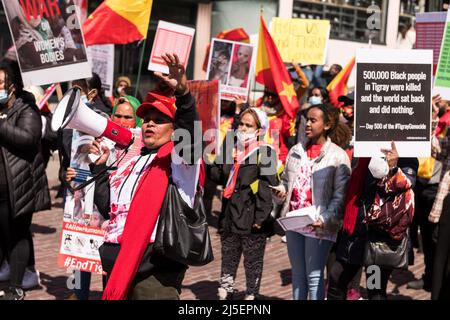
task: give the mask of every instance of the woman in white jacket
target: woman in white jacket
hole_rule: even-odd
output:
[[[345,151],[330,141],[329,136],[336,126],[338,121],[331,106],[321,104],[310,107],[307,113],[306,132],[306,141],[295,145],[290,151],[282,178],[282,190],[275,192],[279,199],[285,199],[281,214],[282,218],[290,211],[313,207],[316,215],[316,221],[309,226],[286,232],[288,252],[292,268],[293,300],[306,300],[309,292],[310,300],[323,300],[325,296],[324,283],[324,269],[330,249],[335,241],[342,221],[344,201],[348,180],[350,176],[350,161]]]

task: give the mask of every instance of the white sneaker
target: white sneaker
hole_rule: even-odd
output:
[[[287,239],[286,236],[282,236],[281,239],[281,240],[283,243],[287,243]]]
[[[9,264],[6,262],[8,261],[4,261],[0,268],[0,282],[8,281],[10,277],[10,271]]]
[[[255,295],[246,295],[244,299],[245,300],[256,300]]]
[[[34,272],[27,269],[26,269],[22,283],[22,288],[25,289],[30,289],[35,287],[40,286],[41,282],[40,280],[39,271],[37,270]]]

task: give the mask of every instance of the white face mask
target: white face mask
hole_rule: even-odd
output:
[[[245,133],[240,131],[239,130],[236,134],[238,141],[243,144],[244,143],[249,143],[255,141],[256,141],[257,137],[256,132],[249,133]]]
[[[381,179],[387,176],[389,172],[389,168],[388,164],[385,159],[382,158],[372,157],[368,167],[373,177],[377,179]]]
[[[311,96],[309,100],[309,103],[312,105],[317,105],[322,104],[322,98],[315,96]]]

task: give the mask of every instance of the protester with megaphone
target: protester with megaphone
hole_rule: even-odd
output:
[[[8,256],[10,268],[9,289],[0,292],[0,300],[23,300],[25,295],[22,289],[23,278],[30,256],[30,243],[29,239],[31,222],[33,213],[42,210],[48,210],[51,206],[44,163],[40,148],[42,122],[39,111],[32,94],[23,90],[23,84],[18,63],[7,59],[0,62],[0,265]]]
[[[107,274],[107,283],[103,296],[104,300],[141,299],[179,299],[182,281],[187,267],[152,251],[152,244],[155,239],[157,222],[166,194],[169,183],[175,183],[184,201],[192,208],[200,170],[199,160],[184,152],[182,158],[174,152],[179,143],[170,141],[175,129],[186,129],[190,135],[190,148],[194,147],[194,141],[198,141],[201,147],[201,131],[194,140],[194,121],[198,119],[195,107],[195,102],[188,88],[184,67],[176,55],[167,54],[162,56],[169,68],[169,74],[154,73],[175,91],[175,97],[164,96],[151,92],[145,102],[141,104],[136,114],[143,119],[142,131],[144,144],[141,154],[131,159],[127,164],[112,172],[108,179],[99,179],[96,183],[94,200],[99,210],[110,214],[110,218],[105,227],[106,232],[104,244],[99,248],[103,269]],[[92,168],[93,174],[103,169],[110,153],[108,148],[102,148],[103,153]]]

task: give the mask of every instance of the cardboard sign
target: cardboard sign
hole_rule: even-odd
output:
[[[330,31],[330,20],[304,19],[294,19],[278,18],[276,17],[271,20],[270,31],[271,35],[277,47],[284,62],[290,63],[294,62],[303,64],[322,65],[326,63],[326,56]]]
[[[204,138],[211,143],[208,144],[209,148],[214,150],[218,147],[218,143],[220,120],[220,89],[219,82],[216,80],[212,81],[201,80],[197,81],[189,81],[189,87],[191,94],[195,97],[197,111],[199,115],[199,119],[202,124],[202,133],[209,132]],[[214,130],[212,132],[208,130]]]
[[[195,29],[163,21],[159,21],[154,41],[149,63],[148,70],[161,72],[168,74],[169,70],[161,56],[166,53],[177,54],[182,64],[186,67],[188,60],[190,51],[192,46]]]
[[[105,91],[105,95],[109,97],[113,96],[114,66],[114,58],[115,54],[114,49],[114,45],[112,44],[110,45],[93,45],[88,47],[87,50],[89,58],[90,63],[92,67],[92,71],[98,74],[100,78],[102,83],[102,87]]]
[[[426,13],[416,13],[416,38],[415,49],[429,49],[433,50],[433,74],[435,74],[439,60],[440,51],[445,27],[445,23],[447,15],[447,12],[430,12]]]
[[[435,82],[435,92],[440,94],[444,100],[450,100],[450,23],[449,25],[450,17],[450,11],[447,15],[444,33],[442,40],[440,52],[439,61],[436,73]]]
[[[9,26],[16,50],[23,80],[25,86],[34,85],[44,85],[83,78],[87,78],[92,76],[89,62],[87,58],[85,45],[75,5],[69,6],[63,1],[45,0],[29,0],[25,1],[13,0],[2,0]]]
[[[253,77],[254,71],[252,67],[256,52],[254,45],[212,38],[212,40],[207,72],[207,80],[218,80],[220,84],[220,89],[221,99],[233,101],[235,96],[239,96],[242,100],[247,101],[247,97],[250,89],[250,81]]]
[[[384,156],[380,149],[391,149],[391,141],[395,142],[400,157],[429,157],[431,153],[431,86],[433,55],[432,50],[416,50],[360,49],[356,56],[356,71],[357,79],[355,97],[355,140],[354,153],[355,157],[371,157]]]
[[[76,269],[89,272],[102,273],[101,264],[98,248],[103,243],[104,231],[101,227],[104,221],[104,219],[94,204],[94,200],[95,182],[86,187],[73,193],[68,192],[66,196],[65,203],[63,221],[63,225],[58,263],[60,267]],[[73,130],[71,157],[70,167],[75,169],[77,174],[72,184],[74,188],[90,178],[90,173],[89,164],[91,161],[88,154],[84,148],[93,142],[94,137]],[[112,141],[109,145],[110,149],[114,149]],[[109,161],[114,161],[115,157],[111,156]]]

